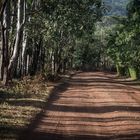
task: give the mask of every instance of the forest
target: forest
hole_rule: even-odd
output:
[[[41,111],[43,104],[48,98],[48,81],[56,81],[65,75],[78,71],[83,72],[100,71],[114,73],[120,78],[128,78],[134,81],[139,81],[140,77],[140,4],[140,0],[121,0],[117,1],[109,0],[1,0],[0,3],[0,52],[0,114],[0,139],[14,139],[17,134],[15,127],[18,123],[18,127],[22,129],[29,123],[28,114],[31,118]],[[26,102],[22,104],[20,99],[35,98],[34,100],[38,100],[43,103],[37,107],[39,109],[24,107],[28,104],[32,104],[32,99],[30,102],[26,100]],[[19,112],[21,118],[15,124],[15,119]],[[12,113],[13,120],[8,120],[8,118]],[[16,110],[17,114],[12,111]],[[24,120],[22,116],[26,116]],[[5,112],[2,110],[6,108]],[[16,107],[14,104],[16,101]]]
[[[90,67],[93,69],[100,69],[100,64],[107,68],[110,68],[110,66],[105,66],[107,62],[101,58],[104,54],[107,60],[113,69],[117,65],[118,74],[122,74],[120,69],[125,69],[124,74],[136,75],[132,78],[138,78],[139,70],[139,6],[139,1],[133,1],[128,4],[127,9],[128,13],[127,17],[123,16],[116,17],[110,16],[102,17],[105,11],[107,14],[108,7],[98,0],[94,2],[90,1],[77,3],[73,1],[65,2],[61,1],[57,4],[54,0],[47,2],[43,1],[41,2],[28,0],[30,1],[17,1],[17,5],[15,1],[4,1],[1,5],[1,45],[2,43],[1,52],[1,80],[6,84],[14,78],[20,78],[29,75],[34,75],[39,72],[47,74],[56,75],[70,69],[76,68],[81,69],[86,69],[86,67]],[[97,32],[104,32],[103,39],[99,33],[96,37],[96,23],[98,27]],[[117,23],[103,23],[103,20],[113,21]],[[127,69],[133,73],[127,72]],[[110,26],[106,24],[113,24]]]

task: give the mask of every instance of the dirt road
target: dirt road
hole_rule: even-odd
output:
[[[114,79],[114,75],[109,74],[100,72],[94,72],[96,73],[88,72],[83,73],[79,73],[72,77],[70,80],[56,88],[53,92],[53,94],[44,112],[37,118],[35,123],[26,133],[26,140],[87,140],[134,140],[140,140],[140,90],[131,87],[123,84]]]

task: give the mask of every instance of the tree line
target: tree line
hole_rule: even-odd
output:
[[[1,56],[0,63],[1,67],[0,72],[0,77],[4,84],[9,83],[14,78],[21,78],[27,75],[35,75],[38,73],[42,73],[55,76],[59,73],[62,73],[73,68],[87,70],[103,69],[116,70],[119,75],[128,75],[135,79],[139,78],[140,64],[140,46],[139,38],[140,30],[140,0],[131,0],[127,7],[127,16],[119,16],[115,17],[109,16],[103,16],[110,8],[103,3],[102,0],[49,0],[50,1],[42,0],[2,0],[0,3],[0,13],[1,31],[0,29],[1,37]]]
[[[117,19],[118,21],[117,25],[113,27],[107,39],[108,39],[107,51],[109,56],[110,56],[116,66],[117,71],[118,75],[129,76],[133,79],[138,79],[140,75],[140,42],[139,38],[140,36],[140,1],[138,0],[131,0],[127,6],[127,16],[125,17],[120,17]]]
[[[126,11],[126,15],[109,15],[111,16],[106,15],[102,17],[101,21],[98,22],[94,25],[96,25],[94,33],[94,43],[93,43],[91,48],[93,49],[94,55],[92,54],[93,57],[90,58],[94,58],[95,62],[91,61],[95,64],[90,65],[95,67],[93,68],[96,68],[104,70],[116,71],[118,76],[123,76],[130,77],[134,80],[139,79],[140,77],[140,39],[139,41],[140,35],[140,1],[138,0],[132,0],[127,4]],[[91,55],[91,50],[90,53]]]
[[[45,72],[50,73],[55,75],[60,72],[65,72],[65,70],[73,67],[74,63],[74,54],[76,43],[84,36],[92,36],[94,29],[94,23],[101,17],[102,13],[102,7],[101,0],[71,0],[67,1],[63,0],[51,0],[47,1],[43,0],[2,0],[0,3],[0,11],[1,33],[1,70],[1,80],[6,84],[14,78],[21,78],[27,75],[34,75],[39,72]]]

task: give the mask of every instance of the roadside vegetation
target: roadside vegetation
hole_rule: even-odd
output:
[[[20,131],[27,127],[37,114],[42,111],[50,95],[51,90],[54,86],[50,86],[48,81],[52,81],[55,82],[60,80],[62,75],[66,74],[71,71],[78,70],[89,71],[103,71],[116,72],[119,78],[123,77],[132,79],[139,85],[140,71],[140,0],[131,0],[129,4],[128,2],[126,15],[109,15],[110,7],[101,0],[48,0],[50,1],[42,0],[0,0],[0,18],[1,26],[0,51],[1,55],[0,64],[0,80],[1,78],[0,87],[0,139],[16,139]],[[120,8],[124,8],[122,4]],[[124,9],[123,12],[118,13],[124,13]]]
[[[37,77],[31,78],[27,78],[27,76],[24,80],[20,81],[14,81],[14,84],[10,86],[3,88],[2,86],[0,89],[0,139],[17,139],[18,134],[29,125],[29,124],[40,111],[42,111],[46,104],[47,100],[49,96],[49,87],[51,88],[50,86],[48,87],[46,82],[40,77],[39,76]]]

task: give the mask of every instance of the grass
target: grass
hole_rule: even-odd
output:
[[[20,81],[14,81],[14,84],[11,86],[5,87],[1,87],[0,90],[0,140],[14,140],[18,138],[18,135],[21,130],[25,129],[34,117],[43,109],[46,104],[51,88],[49,89],[46,82],[41,78],[35,77],[33,78],[26,78],[19,82]]]

